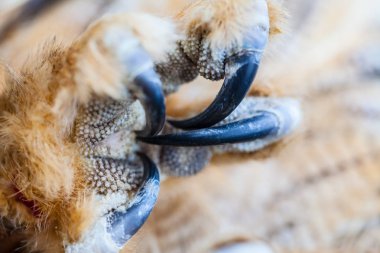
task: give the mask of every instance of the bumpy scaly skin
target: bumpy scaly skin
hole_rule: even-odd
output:
[[[206,37],[206,31],[198,29],[190,32],[186,39],[179,41],[175,50],[169,54],[166,61],[156,64],[156,70],[160,75],[163,82],[164,92],[169,93],[173,92],[178,89],[178,85],[192,81],[199,75],[210,80],[215,81],[223,79],[225,74],[225,66],[226,52],[223,50],[216,50],[212,51],[210,47],[209,42]]]
[[[179,41],[174,52],[170,53],[167,58],[167,61],[160,63],[156,64],[156,70],[160,75],[161,79],[163,83],[163,89],[166,94],[174,92],[178,89],[178,84],[192,81],[194,79],[198,76],[198,71],[197,67],[190,58],[188,58],[186,54],[183,50]]]
[[[76,121],[76,139],[79,146],[86,161],[86,170],[88,182],[98,193],[103,194],[114,192],[123,192],[137,189],[142,176],[142,169],[140,165],[133,162],[134,157],[127,154],[133,154],[134,129],[139,129],[144,122],[139,115],[141,109],[136,102],[132,103],[126,100],[118,101],[107,98],[96,98],[81,109]]]
[[[141,129],[141,119],[136,115],[143,113],[141,108],[126,100],[120,102],[110,99],[105,99],[97,98],[92,101],[81,109],[76,120],[75,135],[76,140],[81,150],[86,162],[86,172],[89,185],[95,189],[99,194],[107,194],[113,192],[121,192],[135,190],[141,180],[142,173],[141,169],[132,163],[133,155],[134,151],[139,149],[138,145],[135,141],[135,134],[132,129]],[[167,146],[154,149],[147,147],[153,155],[157,157],[159,166],[164,173],[173,176],[187,176],[195,174],[205,167],[209,161],[213,152],[213,148],[207,147],[173,147]],[[164,132],[166,133],[179,132],[168,125],[166,125]]]
[[[160,152],[159,161],[160,167],[165,174],[172,176],[190,176],[195,174],[202,170],[209,162],[213,154],[211,149],[208,147],[175,147],[167,146],[161,148]]]
[[[207,79],[216,81],[221,79],[224,77],[225,69],[224,71],[225,52],[222,51],[215,55],[213,55],[207,42],[203,37],[204,33],[199,31],[194,31],[185,39],[178,42],[175,50],[169,54],[166,61],[156,64],[156,71],[160,74],[165,93],[170,93],[175,91],[178,89],[178,85],[189,82],[195,79],[199,74]]]

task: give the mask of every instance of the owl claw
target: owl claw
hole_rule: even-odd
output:
[[[218,123],[224,119],[234,111],[244,98],[253,82],[257,72],[263,51],[267,43],[269,35],[269,22],[268,11],[266,7],[261,10],[267,13],[262,13],[263,18],[252,27],[245,37],[241,46],[232,50],[228,50],[224,68],[225,72],[225,79],[222,87],[215,99],[207,109],[198,115],[189,119],[181,120],[173,120],[169,121],[174,127],[182,129],[200,129],[209,127]]]
[[[217,96],[210,106],[204,111],[198,115],[192,118],[180,121],[170,120],[170,124],[177,128],[184,129],[198,129],[210,127],[220,122],[233,112],[245,97],[250,88],[258,69],[260,58],[257,51],[242,50],[244,51],[227,58],[226,65],[226,76],[222,87]]]
[[[160,180],[158,170],[156,166],[147,156],[140,154],[142,160],[144,165],[144,176],[143,185],[141,186],[134,199],[126,211],[114,211],[109,218],[109,226],[108,231],[111,237],[116,244],[121,247],[141,228],[150,214],[156,202],[158,196]]]
[[[206,129],[195,130],[173,134],[163,135],[145,138],[139,138],[144,142],[155,145],[178,146],[205,146],[218,145],[230,143],[235,143],[251,141],[260,138],[264,138],[271,134],[275,133],[279,127],[278,119],[273,114],[267,113],[262,113],[250,118],[220,126],[213,127]]]
[[[267,100],[260,102],[264,107],[253,108],[253,112],[243,117],[232,120],[228,119],[226,124],[220,125],[205,129],[194,130],[139,139],[144,142],[155,145],[172,146],[207,146],[247,142],[258,141],[258,145],[263,147],[280,139],[291,132],[298,124],[300,118],[299,105],[292,100]]]

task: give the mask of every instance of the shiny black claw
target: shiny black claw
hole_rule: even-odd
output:
[[[280,125],[278,117],[272,113],[262,112],[250,118],[230,123],[225,125],[212,127],[210,128],[190,131],[173,134],[142,138],[138,139],[149,144],[172,146],[206,146],[233,143],[245,142],[267,137],[267,136],[274,135],[278,132]]]
[[[259,14],[258,16],[252,15],[249,26],[244,32],[244,37],[241,45],[237,45],[233,50],[226,48],[225,55],[227,56],[224,67],[225,77],[224,83],[220,91],[215,99],[209,107],[203,112],[196,116],[189,119],[181,120],[171,120],[170,123],[177,128],[189,130],[207,128],[212,126],[223,120],[234,111],[244,98],[248,91],[256,75],[262,55],[268,41],[270,24],[269,19],[268,9],[266,1],[261,1],[256,3],[254,7]],[[202,57],[208,57],[203,55]]]
[[[140,46],[138,41],[133,38],[128,37],[130,46],[129,50],[133,50],[133,53],[124,53],[121,59],[122,65],[129,74],[126,78],[127,83],[129,84],[127,88],[133,96],[140,100],[144,108],[146,121],[146,125],[144,129],[138,132],[138,135],[144,137],[157,135],[161,131],[165,123],[166,117],[165,99],[160,78],[154,70],[153,63],[148,53]],[[118,49],[119,51],[127,50],[122,47]],[[112,43],[109,47],[116,47]]]
[[[226,69],[226,75],[224,83],[220,91],[215,99],[207,109],[195,117],[181,121],[169,120],[170,123],[177,128],[184,129],[197,129],[206,128],[214,125],[226,118],[226,117],[232,113],[245,97],[253,81],[258,69],[260,57],[256,51],[245,50],[228,58],[225,69]]]
[[[133,201],[126,211],[123,212],[119,211],[114,212],[109,219],[109,226],[108,231],[115,243],[119,246],[123,246],[143,225],[150,214],[156,202],[158,196],[160,180],[159,176],[159,172],[156,166],[147,156],[140,154],[142,160],[144,165],[144,179],[143,184],[136,195]]]
[[[135,77],[134,82],[136,86],[140,88],[136,92],[137,96],[143,104],[145,110],[146,116],[146,126],[144,130],[138,132],[138,136],[153,136],[159,133],[162,129],[165,123],[166,114],[165,107],[165,101],[164,94],[162,90],[161,83],[157,75],[152,68]]]

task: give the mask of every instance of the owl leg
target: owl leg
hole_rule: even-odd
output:
[[[179,21],[186,33],[187,38],[178,42],[176,50],[168,56],[167,61],[156,64],[156,69],[164,83],[164,87],[168,91],[180,83],[187,82],[193,79],[199,74],[210,80],[218,80],[224,78],[224,84],[215,99],[208,108],[197,116],[184,120],[170,120],[171,125],[183,129],[198,129],[205,128],[215,125],[233,112],[247,94],[257,72],[262,54],[267,43],[269,34],[269,19],[267,2],[263,0],[257,0],[233,1],[229,0],[215,1],[209,0],[205,1],[197,1],[181,14]]]
[[[102,215],[98,219],[92,230],[87,232],[82,241],[75,245],[68,245],[66,252],[84,252],[79,249],[93,249],[97,252],[117,252],[144,223],[151,211],[157,198],[159,187],[159,176],[157,167],[149,158],[141,154],[136,153],[135,135],[142,136],[153,136],[159,132],[165,123],[165,110],[164,97],[159,79],[153,68],[152,52],[146,44],[150,42],[150,38],[141,37],[143,22],[153,22],[145,16],[113,16],[101,21],[89,29],[72,48],[71,57],[76,58],[74,79],[83,84],[84,89],[88,89],[87,94],[94,94],[84,104],[80,110],[76,120],[76,132],[75,137],[83,152],[88,182],[96,192],[96,196],[105,206],[100,205]],[[152,28],[144,33],[151,33]],[[135,190],[141,185],[137,192],[130,190]],[[153,18],[154,23],[158,21]],[[140,101],[142,106],[136,100]]]

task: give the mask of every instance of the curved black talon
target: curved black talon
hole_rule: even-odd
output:
[[[218,123],[224,119],[234,111],[244,98],[249,90],[256,75],[259,65],[260,56],[261,52],[245,50],[228,58],[225,69],[226,69],[226,76],[222,87],[212,104],[200,114],[192,118],[178,121],[174,120],[169,120],[170,124],[177,128],[184,129],[198,129],[210,127]]]
[[[138,135],[144,137],[153,136],[159,133],[162,129],[165,123],[166,114],[165,103],[165,99],[164,95],[159,78],[153,69],[149,69],[135,77],[134,82],[135,85],[141,89],[136,89],[137,97],[141,100],[145,110],[146,116],[146,125],[144,130],[138,132]]]
[[[206,146],[233,143],[246,142],[276,134],[278,132],[280,124],[279,119],[272,113],[262,112],[250,118],[230,123],[225,125],[213,127],[205,129],[195,130],[173,134],[154,136],[155,137],[137,138],[146,143],[155,145],[178,146]]]
[[[156,166],[148,157],[143,154],[139,154],[144,165],[144,179],[143,183],[131,204],[125,212],[114,212],[109,219],[109,226],[108,231],[115,243],[119,246],[123,246],[143,225],[150,214],[156,202],[158,196],[160,183],[159,172]]]

